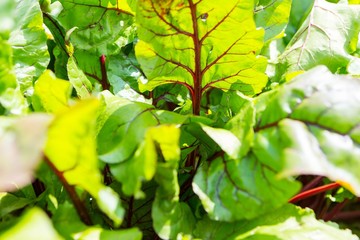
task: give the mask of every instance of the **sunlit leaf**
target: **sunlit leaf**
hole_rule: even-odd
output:
[[[298,183],[290,179],[280,179],[277,177],[278,171],[272,167],[271,163],[264,164],[253,155],[250,155],[240,160],[235,160],[231,159],[226,156],[219,156],[213,159],[208,163],[204,163],[198,170],[195,176],[193,184],[193,190],[199,197],[206,211],[211,219],[223,221],[232,221],[244,219],[251,219],[267,212],[270,212],[286,203],[289,198],[298,191],[299,187]]]
[[[351,233],[349,230],[341,230],[335,223],[327,223],[316,219],[313,212],[309,209],[302,209],[289,205],[253,220],[247,221],[240,221],[232,223],[220,222],[213,221],[206,218],[202,220],[198,223],[194,235],[201,239],[207,240],[214,239],[225,240],[229,239],[248,240],[304,240],[322,239],[331,240],[358,240],[359,238]]]
[[[67,73],[68,71],[69,80],[73,86],[76,90],[80,98],[84,98],[89,97],[92,89],[92,85],[90,81],[88,80],[86,76],[78,67],[73,56],[70,56],[67,65]]]
[[[126,1],[114,0],[95,0],[90,1],[78,0],[60,0],[64,9],[57,18],[60,23],[67,31],[74,27],[78,27],[71,35],[71,42],[75,48],[85,50],[95,54],[98,58],[103,54],[107,55],[119,51],[119,49],[127,43],[128,39],[126,35],[127,32],[131,26],[133,20],[132,15]]]
[[[223,2],[219,8],[218,2],[209,0],[197,1],[190,0],[182,1],[161,1],[143,0],[138,2],[138,7],[136,19],[139,24],[138,34],[141,41],[136,46],[136,55],[143,70],[148,78],[148,82],[139,84],[142,90],[151,90],[160,85],[168,83],[177,83],[185,85],[190,91],[194,95],[198,98],[201,93],[211,87],[215,87],[223,89],[228,89],[232,83],[238,83],[250,86],[252,93],[257,93],[263,88],[267,78],[264,74],[266,63],[265,58],[256,56],[262,48],[264,31],[256,28],[253,18],[254,1],[238,1],[234,0]]]
[[[191,233],[194,226],[195,220],[189,207],[186,203],[179,202],[179,198],[180,190],[178,182],[177,171],[178,165],[180,158],[180,148],[179,144],[180,134],[180,129],[173,125],[163,125],[161,126],[149,129],[148,135],[150,134],[161,153],[163,160],[158,162],[155,178],[159,185],[155,197],[152,210],[152,216],[154,223],[154,229],[161,238],[168,239],[175,239],[179,233],[183,233],[187,234]]]
[[[71,92],[71,86],[69,82],[64,80],[58,79],[51,71],[47,70],[41,76],[36,82],[34,88],[33,105],[36,110],[44,110],[53,113],[61,111],[68,109],[68,102]]]
[[[15,1],[2,1],[0,8],[0,87],[0,93],[4,92],[0,97],[0,104],[11,114],[23,114],[27,112],[28,104],[24,97],[32,94],[33,89],[33,81],[39,77],[46,68],[49,62],[49,56],[46,43],[47,38],[43,26],[42,13],[38,2],[29,0],[21,1],[17,0]]]
[[[64,112],[58,113],[49,130],[45,153],[58,171],[63,173],[65,180],[71,185],[75,185],[81,187],[90,193],[96,199],[100,209],[106,213],[117,225],[121,223],[124,212],[120,205],[120,201],[118,196],[111,188],[105,187],[102,183],[101,175],[97,165],[96,145],[95,136],[95,122],[100,103],[92,99],[81,102]]]
[[[0,38],[0,94],[8,88],[15,88],[16,86],[16,80],[13,70],[12,72],[13,66],[13,64],[11,56],[12,54],[12,50],[9,44]],[[0,19],[0,21],[6,21],[1,19]],[[2,9],[2,6],[0,6],[0,9]]]
[[[283,71],[288,71],[307,70],[318,65],[326,65],[332,72],[336,72],[340,68],[346,69],[349,63],[356,64],[359,60],[350,54],[356,50],[360,25],[358,19],[360,15],[360,6],[356,5],[338,4],[330,3],[324,0],[316,0],[312,9],[307,18],[292,39],[284,53],[280,57],[281,67]]]
[[[14,69],[16,76],[21,88],[22,92],[26,92],[26,94],[31,94],[32,85],[34,80],[40,76],[46,68],[49,62],[49,55],[46,44],[47,38],[44,31],[42,13],[38,1],[26,0],[16,0],[16,7],[13,15],[15,24],[11,30],[10,36],[8,42],[11,46],[13,51],[12,55],[13,57]]]
[[[202,128],[208,136],[212,139],[220,146],[222,150],[228,154],[231,157],[235,159],[239,157],[239,155],[241,147],[241,143],[237,137],[231,132],[225,129],[219,128],[214,128],[207,126],[202,126]]]
[[[290,12],[292,0],[259,0],[255,8],[255,19],[257,26],[264,27],[265,31],[264,41],[266,42],[273,39],[283,37],[284,35],[284,31],[288,23],[289,19]]]
[[[326,176],[334,181],[339,181],[359,196],[360,192],[360,180],[358,170],[360,151],[359,146],[360,140],[359,133],[360,113],[358,92],[360,88],[359,80],[337,75],[333,75],[324,67],[320,67],[298,76],[293,81],[274,91],[263,95],[257,100],[257,119],[254,152],[264,163],[272,159],[276,162],[277,168],[281,168],[284,163],[283,175],[313,174]]]
[[[125,194],[130,195],[134,194],[138,197],[142,196],[140,189],[142,180],[149,180],[153,178],[156,169],[157,155],[153,141],[150,133],[147,133],[148,128],[162,124],[173,123],[181,124],[188,118],[171,112],[156,110],[153,106],[142,103],[131,102],[126,99],[115,97],[110,95],[104,98],[107,104],[106,109],[103,113],[108,117],[102,117],[100,121],[103,122],[103,126],[99,132],[97,140],[98,142],[98,150],[100,159],[107,163],[111,163],[110,168],[116,179],[123,183],[123,190]]]

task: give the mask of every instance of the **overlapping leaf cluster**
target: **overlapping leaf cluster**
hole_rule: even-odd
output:
[[[358,77],[359,55],[359,6],[352,2],[331,3],[324,0],[306,1],[305,6],[290,0],[229,1],[201,0],[127,0],[39,0],[5,0],[0,3],[0,161],[0,239],[153,239],[157,237],[166,239],[360,239],[348,230],[341,229],[335,224],[317,220],[312,210],[291,205],[287,202],[302,188],[296,177],[303,174],[321,175],[344,186],[355,196],[360,196],[359,160],[360,156],[360,81]]]

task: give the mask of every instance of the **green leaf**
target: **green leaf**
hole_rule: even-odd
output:
[[[253,128],[255,124],[255,110],[254,105],[252,99],[248,98],[241,94],[238,92],[233,94],[229,94],[223,97],[222,101],[224,105],[225,99],[231,101],[231,105],[225,108],[230,110],[236,115],[229,120],[224,127],[233,133],[240,141],[241,145],[238,158],[240,158],[246,155],[252,146],[254,134]]]
[[[140,40],[136,46],[136,55],[139,62],[148,79],[146,83],[140,83],[140,90],[151,90],[160,85],[168,83],[177,83],[185,85],[193,95],[200,94],[211,87],[229,89],[231,84],[236,82],[251,89],[250,94],[260,92],[266,83],[267,78],[264,73],[266,66],[266,59],[257,55],[262,48],[264,31],[256,28],[253,18],[254,1],[241,1],[231,0],[224,2],[219,6],[218,2],[206,0],[200,1],[189,0],[185,1],[149,1],[143,0],[138,2],[136,18],[139,25],[138,34]]]
[[[355,51],[358,40],[358,34],[360,30],[359,16],[360,12],[360,6],[353,5],[328,3],[324,0],[319,0],[315,2],[313,7],[307,18],[295,35],[285,51],[280,57],[281,69],[286,70],[290,72],[300,70],[307,70],[318,65],[326,65],[332,72],[336,72],[340,68],[345,69],[352,60],[352,64],[357,64],[360,60],[351,55]]]
[[[30,204],[34,202],[34,199],[17,197],[17,196],[14,195],[6,192],[0,192],[0,219],[4,217],[6,215],[14,211],[21,209]]]
[[[36,82],[34,87],[33,104],[34,108],[39,111],[44,110],[47,112],[54,113],[58,112],[63,111],[69,108],[68,103],[71,93],[71,86],[69,82],[64,80],[58,79],[50,70],[46,70],[40,77]]]
[[[265,32],[264,40],[265,42],[270,41],[274,39],[284,37],[284,31],[289,21],[292,0],[259,0],[255,8],[255,21],[257,26],[264,28]]]
[[[287,202],[289,198],[295,194],[299,189],[299,184],[291,179],[279,179],[277,170],[273,168],[271,161],[265,164],[258,160],[252,153],[240,160],[233,160],[224,155],[216,156],[208,163],[204,163],[198,170],[193,181],[193,189],[200,199],[206,211],[211,219],[223,221],[234,221],[244,219],[251,219],[280,207]]]
[[[81,49],[86,51],[99,57],[103,54],[108,55],[119,51],[119,49],[128,43],[128,36],[125,34],[131,34],[133,19],[132,14],[129,7],[125,1],[101,0],[93,0],[89,1],[81,0],[70,0],[72,1],[61,0],[63,10],[60,14],[57,19],[59,22],[67,31],[74,27],[78,28],[71,35],[71,42],[74,46],[75,49]]]
[[[35,170],[42,158],[42,152],[46,139],[47,129],[51,120],[51,116],[36,114],[35,114],[24,117],[14,118],[9,118],[1,117],[0,120],[0,191],[13,191],[31,183]]]
[[[158,161],[155,179],[159,186],[156,192],[156,194],[152,209],[152,215],[154,228],[158,235],[164,239],[175,239],[179,233],[183,233],[187,234],[191,233],[195,222],[192,212],[187,204],[179,201],[180,188],[179,187],[177,173],[178,164],[180,159],[180,149],[179,145],[180,133],[180,129],[173,125],[162,125],[158,127],[150,128],[147,133],[151,136],[161,153],[163,161]]]
[[[10,0],[3,0],[5,1],[1,1],[0,6],[0,39],[5,40],[7,40],[10,34],[11,30],[15,24],[13,17],[16,5],[14,1]]]
[[[128,239],[141,240],[142,233],[136,228],[132,228],[117,230],[112,229],[112,230],[105,229],[99,226],[86,226],[79,218],[76,211],[72,205],[67,202],[63,203],[65,204],[60,205],[53,217],[53,222],[55,227],[58,232],[68,239],[98,240],[124,239]]]
[[[327,223],[316,219],[314,213],[309,209],[303,209],[291,205],[287,205],[282,208],[253,220],[247,221],[240,221],[232,223],[218,222],[210,220],[206,218],[200,221],[197,225],[194,235],[199,238],[206,240],[214,239],[225,240],[230,239],[245,240],[310,240],[315,239],[338,240],[358,240],[359,238],[351,233],[349,230],[340,230],[336,224],[328,222]]]
[[[7,239],[16,240],[30,239],[47,240],[61,240],[63,239],[55,230],[51,222],[46,213],[38,208],[33,208],[27,211],[20,219],[18,222],[9,229],[3,232],[0,232],[0,240],[9,240]]]
[[[13,17],[15,24],[11,30],[10,36],[7,42],[12,46],[13,54],[12,52],[15,73],[22,92],[25,92],[25,94],[30,95],[34,81],[45,71],[49,62],[49,54],[47,50],[47,43],[46,45],[47,38],[43,26],[43,22],[42,13],[38,1],[26,0],[16,0],[16,6]]]
[[[301,26],[303,22],[306,18],[308,14],[311,10],[314,3],[314,0],[304,0],[300,1],[292,1],[291,8],[291,10],[288,24],[286,29],[285,32],[284,42],[287,44],[292,39],[294,35]]]
[[[78,186],[89,192],[96,200],[101,210],[107,214],[114,222],[116,226],[121,223],[124,212],[120,205],[119,196],[110,188],[103,185],[100,172],[98,169],[97,162],[95,135],[95,122],[100,103],[92,99],[81,102],[66,111],[59,113],[51,125],[49,130],[45,153],[58,171],[63,173],[63,175],[68,184]]]
[[[17,84],[15,76],[13,71],[13,64],[11,54],[12,56],[12,50],[10,45],[5,41],[0,39],[0,94],[8,88],[15,88]],[[4,20],[0,19],[0,21],[6,21]],[[2,9],[2,6],[0,6],[0,9]]]
[[[167,123],[177,124],[181,124],[188,118],[171,112],[156,110],[153,106],[142,103],[131,102],[125,99],[106,94],[103,98],[106,104],[106,108],[101,115],[103,115],[100,121],[102,126],[97,137],[99,158],[103,161],[111,164],[110,168],[115,178],[123,184],[123,190],[126,195],[131,195],[135,194],[138,198],[142,196],[140,189],[142,180],[149,180],[153,178],[156,168],[157,154],[154,148],[151,136],[147,134],[148,128]]]
[[[360,151],[359,147],[360,141],[359,132],[360,114],[358,92],[360,88],[360,83],[358,79],[354,79],[344,76],[331,74],[325,67],[318,67],[297,77],[291,82],[280,87],[276,90],[262,95],[256,100],[257,116],[257,121],[255,129],[256,134],[254,146],[254,152],[264,163],[272,159],[277,162],[276,167],[282,170],[282,176],[305,174],[323,175],[334,181],[338,181],[359,196],[360,192],[360,178],[357,170],[359,163]]]
[[[70,56],[67,65],[67,69],[69,80],[70,82],[77,92],[78,96],[81,98],[86,98],[90,96],[92,89],[92,85],[90,81],[87,78],[83,71],[79,69],[77,65],[73,56]]]
[[[241,148],[241,143],[237,137],[231,132],[225,129],[219,128],[213,128],[208,126],[202,125],[202,130],[215,142],[220,146],[220,148],[232,158],[235,159],[239,157],[239,155]]]
[[[123,204],[126,211],[125,216],[123,223],[123,226],[136,226],[142,231],[143,235],[143,239],[152,239],[156,238],[157,234],[155,232],[153,228],[153,222],[151,214],[152,210],[151,210],[155,195],[155,192],[158,186],[158,184],[154,180],[150,180],[152,181],[142,183],[141,191],[144,192],[145,197],[140,199],[136,199],[132,196],[126,196],[123,194],[121,194],[121,198],[124,204]],[[110,186],[118,192],[121,193],[121,183],[114,181]]]
[[[43,26],[42,13],[38,2],[29,0],[21,1],[18,0],[14,1],[2,1],[0,15],[0,94],[0,104],[8,111],[5,113],[16,114],[23,114],[27,112],[28,104],[24,97],[32,94],[33,89],[33,81],[39,77],[46,68],[49,62],[49,56],[46,43],[47,39]]]

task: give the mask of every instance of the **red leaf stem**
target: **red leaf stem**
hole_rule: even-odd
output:
[[[68,183],[64,176],[64,173],[58,170],[55,166],[50,160],[47,156],[44,156],[44,161],[48,164],[51,169],[57,176],[64,187],[68,193],[75,207],[77,212],[79,215],[81,220],[87,225],[92,225],[92,221],[89,215],[85,206],[78,196],[74,187],[74,186],[68,184]]]
[[[334,189],[340,187],[340,184],[338,183],[331,183],[329,184],[315,188],[302,192],[298,194],[289,200],[289,203],[295,203],[303,199],[305,199],[312,196],[319,194],[319,193]]]

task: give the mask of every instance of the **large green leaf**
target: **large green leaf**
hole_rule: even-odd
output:
[[[133,19],[131,11],[126,1],[114,0],[60,0],[64,9],[59,15],[58,20],[67,31],[74,27],[78,27],[71,35],[71,42],[75,48],[85,50],[91,53],[95,53],[99,58],[101,54],[107,55],[119,51],[120,48],[126,44],[128,40],[126,36],[132,26]]]
[[[206,90],[211,87],[215,87],[223,89],[229,89],[230,85],[236,82],[251,88],[250,93],[259,93],[263,88],[267,78],[264,74],[266,66],[266,59],[257,55],[262,48],[264,31],[256,28],[253,18],[254,1],[245,1],[229,0],[225,2],[206,0],[201,1],[185,0],[168,1],[142,0],[138,3],[136,19],[139,25],[138,33],[140,41],[136,45],[136,56],[148,79],[146,83],[139,84],[142,90],[151,90],[157,86],[168,83],[179,83],[185,85],[196,99]]]
[[[7,87],[12,87],[12,88],[16,87],[16,81],[14,73],[12,72],[13,66],[12,53],[12,49],[7,40],[12,29],[15,23],[14,22],[13,16],[15,9],[15,2],[10,0],[4,0],[6,1],[1,1],[0,6],[0,95]]]
[[[332,223],[327,223],[316,219],[313,212],[309,209],[301,209],[294,206],[288,205],[271,213],[249,221],[241,221],[232,223],[218,222],[210,220],[207,217],[199,222],[194,233],[195,236],[204,240],[210,239],[227,240],[231,239],[244,240],[312,240],[314,239],[318,240],[322,239],[331,240],[358,240],[359,238],[351,233],[349,230],[340,230],[336,224]]]
[[[6,240],[10,239],[15,240],[30,239],[47,240],[51,239],[52,240],[61,240],[63,239],[55,230],[51,222],[46,213],[38,208],[33,208],[26,212],[15,225],[3,232],[0,232],[0,240]]]
[[[255,141],[253,151],[262,162],[273,161],[278,169],[282,168],[282,175],[314,174],[326,176],[332,180],[341,182],[358,196],[360,195],[360,180],[358,172],[360,155],[360,130],[359,126],[360,120],[360,104],[358,96],[360,89],[360,83],[358,79],[354,79],[344,76],[331,74],[325,67],[319,67],[299,76],[291,82],[276,90],[262,95],[256,100],[257,118]]]
[[[49,115],[35,114],[24,117],[14,118],[9,118],[1,117],[0,120],[0,191],[14,191],[32,182],[34,173],[35,170],[42,158],[42,152],[46,139],[47,129],[51,119]]]
[[[100,159],[107,163],[111,163],[110,168],[116,179],[122,182],[124,194],[131,195],[135,194],[138,198],[143,195],[140,190],[142,181],[152,179],[156,171],[157,153],[155,149],[151,134],[147,133],[148,128],[167,123],[181,124],[188,118],[171,112],[157,110],[152,106],[144,103],[134,102],[118,97],[104,95],[104,100],[106,104],[106,108],[102,113],[107,117],[101,117],[102,127],[99,132],[97,139],[98,145],[98,151]]]
[[[121,223],[124,212],[120,205],[120,200],[118,195],[110,188],[103,185],[101,175],[97,165],[96,145],[95,136],[95,122],[100,103],[95,100],[91,99],[79,103],[68,110],[58,113],[55,119],[49,128],[48,139],[45,150],[45,153],[56,169],[63,174],[64,178],[69,185],[76,185],[86,190],[96,199],[100,209],[106,213],[117,225]]]
[[[257,26],[263,27],[265,30],[265,34],[264,41],[270,41],[276,38],[280,38],[284,36],[284,31],[289,21],[292,0],[259,0],[254,10],[255,14],[255,19]]]
[[[11,46],[13,50],[12,56],[13,56],[14,69],[16,76],[21,88],[22,92],[26,92],[26,94],[31,94],[31,91],[33,83],[43,72],[46,69],[49,62],[49,54],[47,50],[47,43],[46,45],[47,38],[43,26],[43,22],[42,13],[38,1],[26,0],[16,0],[16,8],[13,16],[15,24],[11,30],[10,36],[8,42]]]
[[[163,160],[158,162],[155,178],[159,185],[156,194],[152,209],[152,214],[154,229],[161,238],[166,239],[175,239],[179,233],[186,234],[191,234],[195,221],[195,220],[189,206],[185,203],[179,201],[180,188],[178,183],[177,170],[180,158],[180,148],[179,144],[180,134],[180,129],[173,125],[160,125],[162,126],[152,128],[148,130],[153,140],[157,145],[161,153]]]
[[[356,5],[338,4],[330,3],[324,0],[316,0],[310,13],[307,18],[292,39],[284,53],[280,57],[282,72],[288,71],[307,70],[318,65],[326,65],[332,72],[336,72],[340,68],[344,68],[348,67],[349,63],[355,64],[359,64],[359,59],[351,55],[357,49],[358,35],[360,29],[360,25],[358,20],[360,15],[360,6]],[[351,72],[359,71],[350,67]]]
[[[198,170],[195,176],[193,184],[193,190],[200,198],[205,209],[208,213],[211,219],[223,221],[232,221],[244,219],[251,219],[281,206],[294,194],[299,190],[299,184],[291,179],[280,179],[277,177],[278,171],[274,169],[271,162],[265,164],[260,161],[252,154],[240,160],[235,160],[231,159],[225,155],[221,155],[213,159],[208,163],[204,163]]]
[[[43,26],[42,13],[38,2],[29,0],[17,1],[2,1],[0,15],[0,92],[2,92],[0,99],[1,105],[11,114],[22,114],[27,112],[28,104],[24,97],[32,94],[33,83],[42,73],[46,68],[49,62],[49,56],[46,43],[47,39]],[[16,76],[17,84],[15,81]]]

